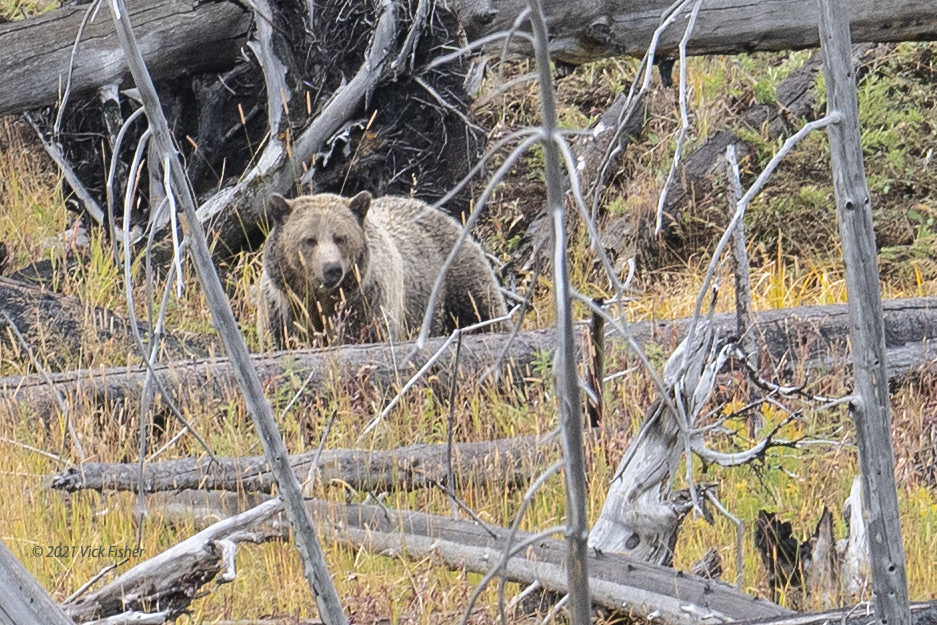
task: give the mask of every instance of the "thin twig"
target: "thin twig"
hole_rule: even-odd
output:
[[[1,305],[0,311],[15,336],[27,353],[33,365],[40,373],[52,391],[58,405],[65,419],[67,431],[73,443],[80,465],[86,461],[85,455],[72,422],[70,411],[62,395],[52,380],[45,368],[41,365],[32,348],[22,335],[14,321]]]
[[[449,404],[449,409],[447,423],[447,444],[446,451],[447,473],[448,485],[451,493],[450,498],[453,518],[458,518],[458,507],[454,496],[455,481],[452,452],[453,448],[454,430],[454,418],[455,402],[458,385],[458,374],[462,343],[462,337],[460,333],[458,340],[450,377],[451,381],[450,387]]]
[[[195,199],[173,145],[172,137],[153,84],[140,52],[123,0],[110,0],[110,6],[118,36],[146,110],[157,148],[162,155],[168,155],[174,193],[178,194],[185,213],[195,266],[214,322],[230,360],[236,368],[238,382],[247,406],[264,446],[265,454],[274,473],[287,515],[295,533],[296,543],[303,565],[304,574],[315,597],[320,616],[329,625],[345,625],[347,621],[330,576],[307,508],[304,503],[299,483],[290,466],[287,454],[256,371],[252,363],[213,262],[203,230],[197,216]],[[385,13],[394,9],[385,3]]]
[[[65,87],[53,127],[53,138],[58,141],[62,119],[71,91],[72,76],[79,47],[85,29],[87,24],[92,17],[92,14],[96,15],[102,0],[95,0],[88,7],[80,24],[71,53],[68,68]]]
[[[670,170],[659,197],[655,229],[655,235],[659,235],[662,225],[663,212],[669,188],[673,181],[680,162],[683,147],[689,128],[689,119],[687,107],[687,85],[686,76],[687,56],[686,52],[687,44],[694,28],[703,0],[697,0],[689,19],[683,36],[679,45],[680,78],[679,83],[679,106],[681,122],[681,127]]]

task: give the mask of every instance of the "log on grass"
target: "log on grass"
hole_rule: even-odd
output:
[[[307,504],[323,539],[393,557],[402,555],[421,560],[429,558],[453,568],[486,575],[499,561],[512,533],[509,529],[479,522],[366,504],[348,505],[313,498]],[[676,625],[703,625],[717,619],[732,621],[753,618],[780,618],[793,616],[793,612],[777,605],[748,595],[724,583],[697,577],[665,567],[646,563],[634,558],[589,550],[590,589],[595,603],[619,613],[624,612],[643,619],[656,613],[655,622]],[[507,581],[529,584],[539,580],[546,590],[562,594],[566,592],[566,543],[555,538],[535,536],[528,532],[518,531],[510,542],[514,547],[523,546],[504,568]],[[219,493],[165,493],[148,499],[148,507],[166,520],[189,520],[206,503],[217,506]],[[280,519],[252,528],[265,536],[289,537],[288,526]],[[219,516],[230,514],[230,507],[214,511]],[[250,510],[225,521],[230,522],[254,511]],[[185,507],[196,501],[189,513]]]
[[[351,345],[332,348],[252,355],[252,360],[262,381],[269,389],[282,388],[290,378],[300,381],[308,376],[307,393],[320,393],[328,390],[336,379],[349,383],[387,387],[401,383],[419,369],[436,351],[445,346],[436,373],[444,378],[456,351],[455,342],[439,337],[430,340],[424,350],[415,353],[411,342],[398,345]],[[844,304],[765,311],[756,314],[754,327],[768,356],[781,373],[800,366],[828,368],[844,362],[849,321]],[[937,350],[927,342],[937,338],[937,298],[890,299],[883,304],[889,377],[895,379],[937,360]],[[72,404],[99,406],[121,401],[133,412],[141,394],[146,374],[144,367],[118,368],[61,372],[50,376],[56,391]],[[237,396],[233,370],[225,357],[201,360],[174,362],[154,367],[163,385],[181,405],[234,401]],[[38,416],[48,416],[58,409],[54,391],[43,375],[0,378],[0,408],[17,411],[22,404]],[[486,334],[463,337],[460,359],[460,374],[471,377],[491,367],[508,343],[508,335]],[[505,354],[506,361],[520,366],[520,370],[509,368],[509,376],[522,375],[527,365],[555,346],[553,329],[520,332]],[[675,346],[686,331],[689,320],[632,323],[630,329],[639,346],[654,342],[668,349]],[[725,336],[735,331],[735,319],[733,314],[719,314],[712,321]],[[613,336],[609,342],[609,355],[616,346],[623,350],[621,342]]]
[[[396,449],[369,451],[349,449],[323,450],[318,463],[317,479],[324,484],[336,481],[359,491],[380,491],[398,488],[412,489],[427,488],[447,482],[447,446],[443,444],[421,444]],[[263,456],[235,458],[219,458],[216,463],[207,458],[188,458],[146,463],[143,483],[146,492],[194,489],[246,492],[271,492],[276,483]],[[508,439],[455,444],[451,455],[456,481],[507,484],[527,483],[536,469],[555,459],[555,444],[534,435]],[[51,478],[51,488],[72,492],[84,489],[99,490],[139,490],[139,465],[119,463],[85,463],[81,467]],[[317,451],[290,456],[290,463],[298,479],[306,480]]]
[[[640,618],[658,618],[668,624],[697,625],[713,619],[734,620],[790,616],[792,612],[775,604],[754,598],[724,583],[701,578],[624,556],[590,550],[588,566],[592,596],[596,604]],[[375,552],[404,553],[414,558],[438,557],[452,568],[461,568],[478,573],[487,573],[499,562],[511,530],[496,526],[423,513],[389,509],[382,506],[364,505],[339,506],[326,502],[312,501],[309,505],[325,536],[355,548],[366,548]],[[505,574],[509,581],[529,584],[539,580],[545,589],[562,594],[566,591],[566,542],[553,538],[536,538],[531,533],[518,531],[511,542],[514,546],[529,543],[506,565]]]
[[[213,2],[197,2],[193,0],[142,0],[131,3],[129,10],[147,63],[155,80],[219,70],[233,66],[248,33],[252,17],[241,4],[224,0]],[[0,116],[56,104],[66,85],[70,60],[77,33],[90,5],[86,4],[57,9],[40,16],[0,25]],[[127,63],[116,36],[110,16],[105,5],[85,28],[71,75],[71,95],[77,97],[109,84],[121,85],[130,76]]]
[[[201,596],[200,588],[217,578],[219,582],[229,582],[235,578],[235,556],[237,543],[248,541],[255,542],[266,538],[257,529],[280,510],[279,501],[268,501],[242,514],[221,521],[167,550],[142,562],[95,592],[83,596],[64,606],[66,614],[78,623],[130,612],[160,611],[168,621],[174,619],[186,610],[194,598]],[[126,557],[139,558],[141,553],[131,551]]]

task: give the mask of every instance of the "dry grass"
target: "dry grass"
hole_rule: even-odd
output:
[[[133,543],[137,529],[130,495],[83,493],[67,496],[42,488],[42,476],[62,470],[63,464],[22,447],[27,445],[75,460],[60,419],[43,425],[26,414],[5,412],[0,419],[0,471],[6,479],[0,481],[0,537],[56,597],[62,600],[109,562],[78,558],[35,558],[31,549],[53,545],[113,545]],[[828,442],[770,454],[763,466],[698,473],[699,480],[718,481],[721,500],[751,528],[760,508],[776,510],[802,534],[810,533],[819,516],[821,503],[839,511],[857,467],[851,426],[841,409],[818,414],[808,410],[782,433],[790,438],[805,435]],[[353,622],[449,623],[460,613],[480,576],[445,570],[431,560],[409,561],[326,544],[326,555],[341,597]],[[937,506],[933,470],[937,441],[937,400],[930,379],[898,389],[893,397],[904,530],[912,598],[933,598],[937,582]],[[41,243],[69,225],[59,179],[21,127],[5,119],[0,145],[0,238],[9,246],[14,267],[48,254]],[[238,579],[197,602],[182,623],[281,616],[312,617],[316,613],[291,544],[265,544],[241,549]],[[454,411],[457,440],[470,441],[549,431],[557,425],[546,362],[532,368],[524,389],[462,384]],[[752,243],[754,306],[761,309],[844,302],[845,291],[838,249],[823,249],[810,256],[792,252],[780,235],[772,246],[767,238]],[[690,77],[694,127],[691,147],[747,102],[770,95],[771,86],[804,57],[802,53],[785,58],[698,59],[691,62]],[[351,447],[370,418],[394,391],[336,383],[305,409],[294,409],[279,421],[288,448],[296,453],[316,447],[330,415],[338,415],[328,446]],[[654,205],[672,153],[675,111],[673,93],[657,89],[644,142],[629,154],[609,196],[610,211],[640,211]],[[596,517],[609,480],[654,393],[646,377],[639,373],[609,384],[607,435],[589,451],[589,513]],[[690,314],[702,278],[705,249],[689,248],[672,254],[673,264],[644,272],[629,313],[634,319],[679,317]],[[607,61],[582,68],[559,84],[565,125],[581,126],[594,119],[627,82],[632,63]],[[448,398],[418,389],[404,401],[364,444],[377,448],[444,440]],[[537,154],[532,154],[504,186],[484,228],[490,246],[507,256],[537,203]],[[261,449],[241,403],[233,400],[192,407],[188,414],[219,455],[258,454]],[[74,410],[75,425],[91,461],[122,461],[135,459],[139,423],[96,412]],[[105,241],[93,239],[83,270],[62,274],[58,289],[126,313],[120,278]],[[728,580],[734,580],[734,526],[718,516],[714,524],[688,518],[679,537],[676,567],[686,568],[711,545],[720,549]],[[500,135],[535,120],[532,86],[521,86],[493,100],[478,112]],[[510,524],[521,495],[497,484],[466,483],[458,493],[487,522]],[[256,346],[250,293],[260,268],[257,255],[246,255],[226,273],[234,307],[249,342]],[[556,477],[537,496],[522,527],[543,528],[562,521],[564,496]],[[608,296],[582,232],[574,234],[573,280],[585,294]],[[143,547],[150,556],[192,534],[194,527],[170,525],[153,509],[143,528]],[[170,311],[170,326],[208,332],[207,314],[197,287],[191,287]],[[397,492],[387,493],[385,505],[447,514],[450,503],[436,491]],[[920,270],[884,282],[885,297],[937,294],[937,282]],[[767,595],[767,581],[748,533],[745,543],[742,588],[754,594]],[[841,371],[811,381],[811,389],[833,395],[846,393]],[[282,408],[302,380],[290,376],[268,392],[276,408]],[[553,318],[549,292],[541,287],[531,325],[547,325]],[[738,435],[711,441],[722,450],[747,445],[748,423],[727,423]],[[318,495],[337,501],[363,501],[367,495],[330,483]],[[723,394],[729,409],[740,406],[746,390],[728,378]],[[796,163],[783,172],[773,197],[795,182]],[[195,443],[185,439],[169,456],[200,453]],[[672,346],[651,347],[651,358],[659,363]],[[179,430],[171,421],[166,433],[152,433],[155,440],[166,440]],[[766,409],[763,428],[778,422],[783,416]],[[473,620],[490,623],[492,612],[482,607]],[[728,309],[732,289],[725,285],[720,310]],[[508,68],[507,77],[530,71],[522,64]],[[930,236],[925,213],[917,239]],[[625,355],[615,354],[617,366],[625,367]],[[480,604],[492,605],[490,593]]]

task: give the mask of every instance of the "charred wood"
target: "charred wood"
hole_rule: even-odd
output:
[[[49,368],[58,370],[82,361],[82,354],[91,349],[96,353],[105,345],[111,345],[117,350],[122,350],[131,360],[137,353],[129,320],[108,310],[91,306],[75,298],[50,291],[45,288],[0,276],[0,308],[8,315],[34,351],[37,358]],[[166,358],[181,359],[208,355],[211,340],[191,333],[170,333],[162,337],[161,344]],[[17,339],[5,319],[0,315],[0,354],[5,362],[21,361],[28,362],[28,358],[23,352],[25,348]],[[148,333],[146,323],[138,322],[145,339]]]

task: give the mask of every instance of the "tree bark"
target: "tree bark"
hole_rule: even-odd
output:
[[[428,488],[447,482],[447,446],[443,444],[421,444],[390,450],[367,451],[351,449],[322,450],[315,478],[323,485],[338,480],[356,490],[373,491]],[[219,458],[216,463],[207,458],[185,458],[145,464],[144,492],[195,489],[271,493],[276,483],[263,456],[237,458]],[[553,460],[556,444],[542,441],[537,435],[508,439],[453,445],[453,467],[457,482],[492,483],[514,485],[528,482],[536,469]],[[98,490],[137,491],[139,487],[139,463],[86,463],[79,468],[51,478],[51,488],[72,492],[85,489]],[[306,479],[317,451],[289,456],[289,463],[300,482]]]
[[[203,3],[192,0],[139,0],[130,6],[130,17],[138,27],[144,58],[156,79],[221,70],[232,66],[247,36],[252,17],[240,4],[223,0]],[[70,59],[76,36],[89,5],[63,7],[37,17],[0,25],[0,117],[56,103],[66,82]],[[106,84],[123,84],[130,74],[111,21],[104,11],[86,25],[71,77],[71,94],[76,97],[94,91]]]
[[[193,74],[230,68],[247,35],[251,16],[234,2],[197,3],[190,0],[144,0],[131,6],[131,18],[138,27],[146,61],[156,79],[187,73]],[[54,104],[66,77],[72,46],[87,5],[62,8],[34,18],[0,25],[0,116]],[[688,51],[689,55],[720,54],[813,47],[818,45],[816,6],[800,0],[772,0],[755,3],[730,0],[703,3]],[[606,3],[593,0],[573,3],[551,0],[544,3],[552,34],[551,49],[555,58],[577,63],[615,55],[643,55],[664,10],[671,4],[670,0],[648,0],[606,7]],[[937,19],[928,0],[899,0],[889,3],[862,0],[851,3],[853,42],[876,42],[936,39]],[[109,83],[121,83],[129,75],[110,22],[99,17],[86,30],[72,78],[72,94],[84,93]],[[527,6],[526,0],[459,0],[454,3],[471,40],[509,28],[519,12]],[[658,57],[674,57],[682,31],[671,27],[659,41]]]
[[[817,28],[818,14],[816,5],[802,0],[763,0],[759,2],[742,2],[738,0],[714,0],[703,3],[686,52],[690,55],[721,54],[816,47],[819,43]],[[572,63],[579,63],[617,55],[643,56],[662,15],[673,3],[669,0],[646,0],[612,3],[595,0],[572,2],[564,0],[545,0],[542,7],[549,17],[552,57]],[[937,18],[930,0],[901,0],[885,3],[868,0],[852,0],[849,10],[853,42],[876,42],[937,39]],[[461,17],[470,41],[495,32],[510,30],[515,19],[527,5],[525,0],[455,0],[454,5]],[[681,16],[674,26],[665,31],[657,47],[657,58],[676,58],[685,20]],[[516,42],[518,53],[531,54],[522,42]],[[694,6],[691,2],[684,12],[688,15]]]
[[[337,370],[346,383],[390,385],[418,370],[447,339],[434,337],[423,351],[414,354],[412,345],[353,345],[324,349],[252,355],[252,359],[264,384],[282,386],[285,375],[303,378],[312,373],[307,389],[312,393],[327,389],[330,372]],[[846,305],[769,310],[755,314],[755,331],[780,373],[793,368],[796,364],[829,366],[843,363],[849,329]],[[911,298],[885,301],[884,325],[888,350],[887,367],[892,379],[927,364],[937,350],[926,342],[937,337],[937,298]],[[214,400],[233,401],[236,395],[234,375],[228,359],[215,358],[202,360],[174,362],[155,367],[155,373],[180,405],[203,405]],[[134,410],[142,391],[146,370],[142,367],[122,367],[109,369],[60,372],[50,377],[67,401],[90,405],[108,405],[121,399],[126,409]],[[58,410],[55,395],[42,375],[0,378],[0,406],[16,411],[18,404],[27,405],[33,414],[44,417]],[[459,373],[468,376],[479,374],[494,363],[508,339],[508,335],[488,334],[463,337]],[[511,344],[504,360],[524,366],[533,361],[539,353],[555,348],[554,330],[521,331]],[[652,342],[670,348],[678,343],[689,322],[684,320],[634,323],[629,327],[639,346]],[[712,320],[720,333],[734,333],[734,314],[719,314]],[[453,343],[439,362],[450,362],[456,348]],[[609,337],[607,354],[612,354],[618,337]],[[444,365],[437,372],[441,379],[449,375]]]
[[[876,621],[881,625],[910,625],[908,583],[895,476],[895,461],[891,427],[889,388],[886,364],[886,342],[870,193],[865,175],[855,76],[851,55],[848,0],[818,0],[822,58],[826,83],[828,115],[840,115],[840,121],[827,127],[833,173],[833,183],[843,251],[850,326],[850,341],[855,397],[848,406],[855,425],[862,485],[862,504],[868,530],[872,582]]]

